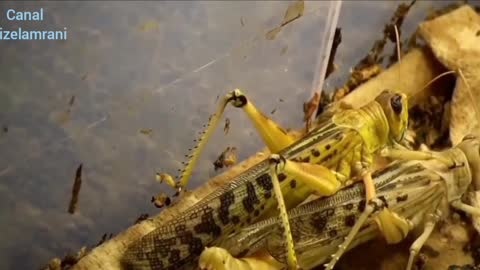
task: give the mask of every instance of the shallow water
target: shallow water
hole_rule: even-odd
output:
[[[285,27],[275,40],[266,40],[265,34],[281,22],[289,3],[272,1],[258,2],[122,2],[106,1],[102,2],[47,2],[40,5],[36,2],[5,2],[0,7],[1,27],[5,30],[19,27],[34,29],[68,29],[68,41],[1,41],[0,54],[0,233],[0,269],[37,269],[53,257],[96,244],[104,233],[117,233],[131,225],[140,214],[159,212],[150,202],[151,196],[168,189],[154,181],[154,172],[159,171],[175,174],[197,135],[216,107],[216,98],[237,87],[243,89],[256,105],[286,127],[302,126],[302,104],[310,97],[327,5],[325,1],[307,2],[305,15]],[[399,2],[385,1],[358,2],[348,1],[343,3],[339,25],[342,29],[343,40],[337,52],[336,60],[339,70],[328,79],[326,89],[331,89],[343,83],[350,67],[365,55],[382,31]],[[232,124],[228,135],[217,132],[198,166],[190,187],[195,188],[215,174],[212,163],[226,146],[237,146],[240,160],[257,151],[262,145],[244,114],[230,107],[226,113]],[[44,22],[9,22],[4,18],[7,8],[31,10],[44,7]],[[420,1],[406,18],[403,34],[408,37],[429,8],[447,5],[449,1],[438,3]],[[67,212],[75,170],[79,164],[83,164],[83,179],[77,214],[71,215]]]

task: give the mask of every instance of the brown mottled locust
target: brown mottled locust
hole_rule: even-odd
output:
[[[411,228],[423,228],[423,232],[411,246],[407,269],[411,269],[415,257],[433,230],[436,222],[449,213],[449,206],[476,216],[480,215],[480,210],[462,202],[472,182],[480,180],[480,159],[478,139],[468,136],[456,147],[436,154],[439,158],[428,158],[429,152],[424,155],[408,151],[398,152],[397,158],[404,159],[395,161],[374,175],[374,181],[379,197],[383,203],[382,207],[386,207],[409,221]],[[380,235],[377,225],[372,217],[381,209],[377,204],[363,224],[359,220],[363,218],[365,201],[363,184],[359,183],[342,190],[332,196],[315,200],[297,207],[289,212],[290,223],[298,261],[302,269],[310,269],[331,260],[336,261],[340,255],[337,251],[347,238],[351,238],[348,245],[340,248],[344,251],[351,249]],[[284,248],[286,240],[283,236],[283,228],[278,218],[272,218],[243,229],[217,247],[207,248],[200,257],[200,267],[204,269],[229,270],[265,269],[284,269],[285,255]],[[236,260],[232,255],[251,255],[262,250],[267,252],[277,260],[251,257]],[[429,160],[417,160],[425,158]]]
[[[374,156],[381,150],[395,145],[403,140],[408,120],[408,104],[407,97],[404,93],[385,90],[370,103],[358,109],[349,109],[336,112],[331,117],[327,117],[314,129],[301,138],[295,138],[259,111],[241,90],[237,89],[226,95],[213,117],[207,129],[176,187],[181,190],[187,183],[196,161],[228,104],[243,109],[251,119],[273,155],[269,159],[257,164],[231,180],[229,184],[213,192],[197,204],[183,212],[170,222],[156,229],[128,247],[122,259],[124,266],[129,269],[142,270],[154,270],[179,269],[196,263],[200,254],[206,246],[217,245],[232,233],[258,221],[278,214],[277,207],[287,228],[286,210],[295,207],[314,193],[324,196],[329,196],[357,181],[363,180],[366,187],[366,202],[377,199],[371,177],[371,165]],[[406,221],[390,213],[386,207],[378,219],[386,228],[395,227],[399,231],[387,231],[386,238],[394,242],[400,240],[401,232],[408,230]],[[290,266],[294,267],[296,261],[293,246],[289,245],[288,249]],[[292,238],[287,229],[284,237]]]

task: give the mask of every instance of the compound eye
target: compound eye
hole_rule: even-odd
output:
[[[397,94],[393,96],[390,101],[391,105],[392,108],[394,112],[398,115],[400,115],[403,109],[403,105],[401,101],[402,101],[402,96],[398,94]]]

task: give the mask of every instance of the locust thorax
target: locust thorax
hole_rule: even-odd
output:
[[[471,179],[465,180],[464,179],[462,183],[458,183],[459,186],[468,186],[471,182],[473,185],[475,190],[480,190],[480,143],[479,139],[472,135],[468,135],[463,138],[462,142],[456,146],[463,151],[466,157],[471,174]],[[460,181],[461,179],[457,180]]]
[[[389,126],[389,136],[396,142],[401,142],[403,139],[407,128],[408,120],[408,99],[406,95],[402,93],[388,90],[385,90],[374,100],[380,104],[387,119]]]

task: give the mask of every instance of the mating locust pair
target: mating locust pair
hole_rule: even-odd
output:
[[[479,140],[469,136],[458,146],[443,152],[409,150],[402,145],[408,122],[408,103],[405,94],[385,90],[373,101],[361,108],[341,110],[319,121],[315,128],[300,138],[294,137],[261,113],[238,88],[225,96],[197,147],[179,182],[170,184],[180,190],[186,186],[199,156],[222,116],[227,104],[243,109],[252,121],[272,154],[268,158],[235,177],[222,187],[129,247],[123,258],[124,266],[129,269],[187,269],[191,268],[220,269],[309,269],[326,262],[326,269],[332,269],[344,252],[381,234],[389,244],[402,241],[413,228],[423,227],[423,233],[412,245],[407,269],[411,269],[414,258],[440,218],[446,211],[444,202],[467,213],[478,215],[480,211],[460,201],[473,181],[477,181],[480,163]],[[395,160],[383,170],[372,173],[373,156],[380,155]],[[266,251],[277,260],[265,257],[238,259],[233,258],[254,254],[260,250]],[[312,194],[320,195],[322,198],[300,205]]]

